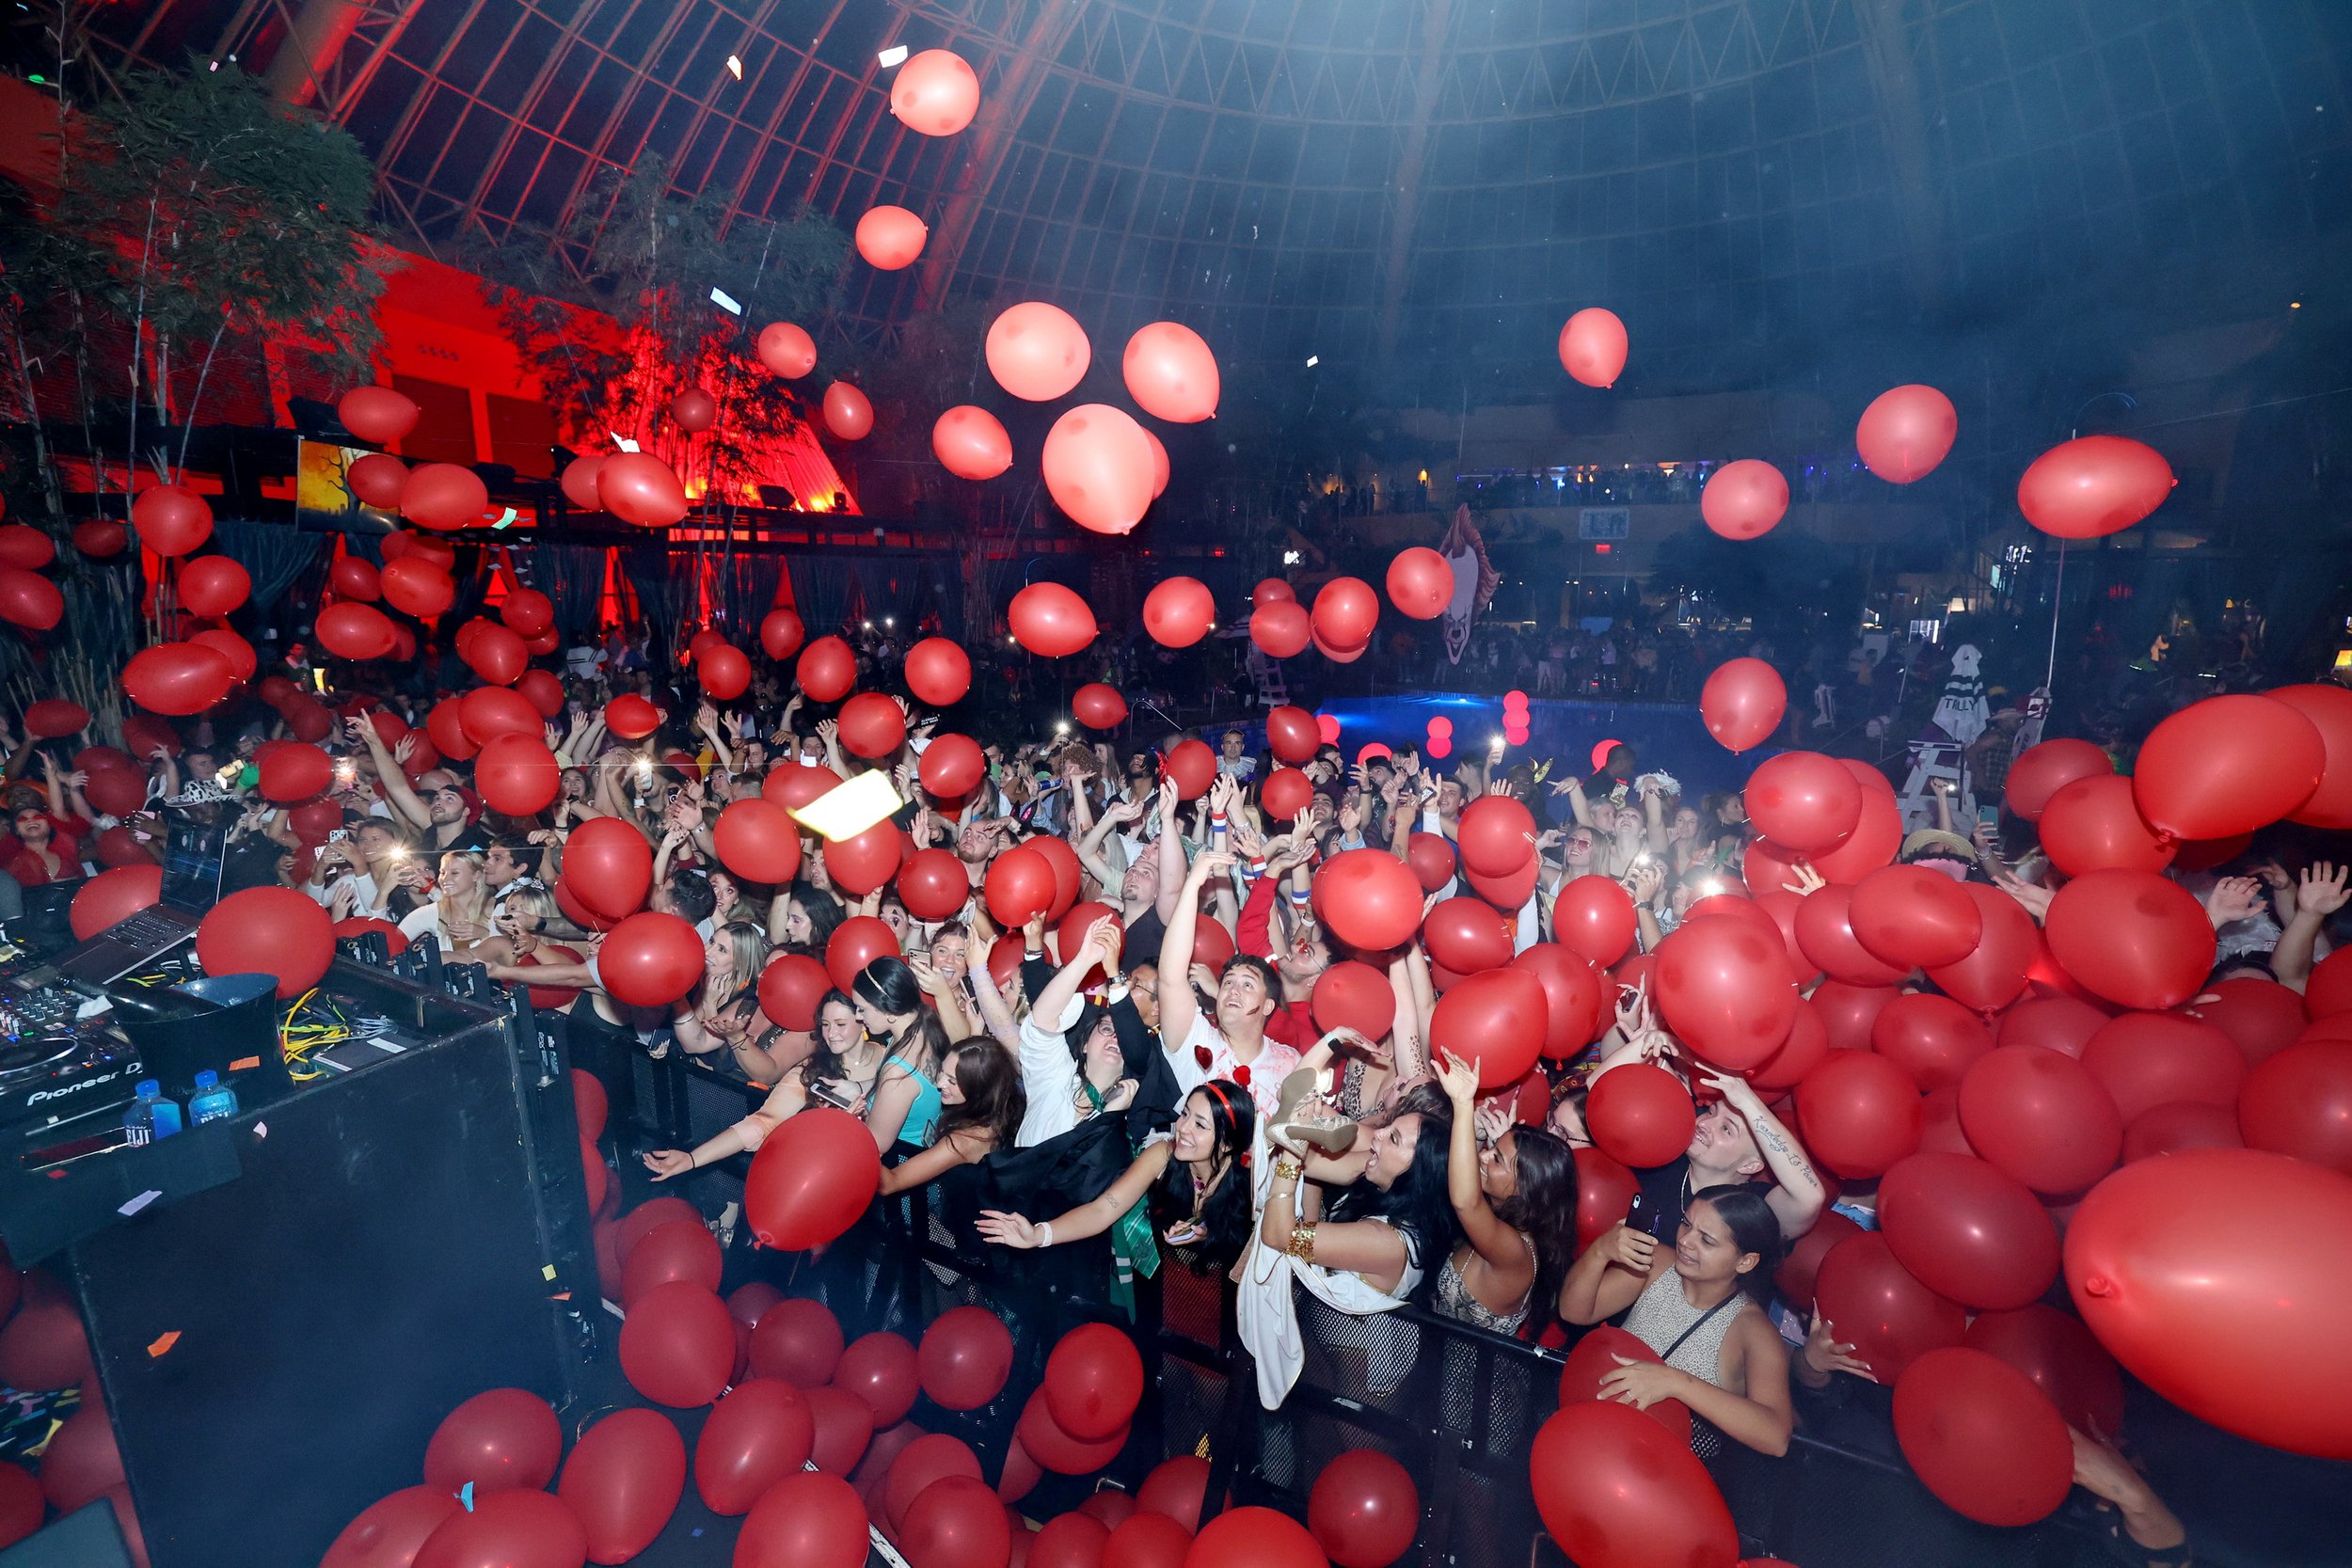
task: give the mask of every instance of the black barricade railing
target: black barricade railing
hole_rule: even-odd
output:
[[[877,1200],[875,1214],[822,1255],[757,1260],[740,1225],[729,1279],[755,1272],[795,1293],[821,1296],[850,1335],[889,1328],[913,1338],[951,1306],[985,1305],[1012,1329],[1016,1357],[1006,1393],[979,1412],[920,1411],[922,1423],[969,1441],[993,1478],[1010,1446],[1021,1409],[1060,1336],[1083,1322],[1110,1322],[1134,1335],[1147,1363],[1147,1395],[1126,1449],[1102,1476],[1131,1490],[1162,1457],[1207,1450],[1210,1503],[1273,1505],[1302,1518],[1314,1476],[1346,1448],[1377,1447],[1406,1465],[1423,1499],[1422,1536],[1402,1562],[1436,1568],[1555,1568],[1567,1561],[1542,1529],[1528,1480],[1528,1445],[1556,1405],[1563,1355],[1414,1307],[1359,1320],[1301,1298],[1308,1364],[1279,1411],[1261,1409],[1252,1362],[1232,1333],[1232,1285],[1163,1267],[1158,1278],[1139,1282],[1134,1321],[1101,1291],[1041,1286],[1020,1254],[952,1235],[940,1223],[931,1188]],[[1740,1528],[1743,1554],[1833,1568],[2090,1568],[2113,1561],[2074,1506],[2036,1526],[2011,1529],[1972,1525],[1936,1501],[1898,1457],[1798,1432],[1786,1457],[1768,1458],[1737,1449],[1713,1467]],[[615,1099],[613,1121],[651,1146],[689,1148],[739,1118],[765,1094],[672,1053],[660,1062],[633,1053],[634,1094]],[[1040,1518],[1073,1505],[1093,1483],[1048,1477],[1024,1510]],[[741,1157],[707,1168],[704,1179],[740,1187]],[[1202,1338],[1208,1291],[1216,1292],[1216,1338]]]

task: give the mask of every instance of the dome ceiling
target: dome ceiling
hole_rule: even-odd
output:
[[[596,171],[658,153],[686,190],[722,192],[739,211],[781,216],[805,203],[848,224],[877,201],[910,205],[932,226],[926,259],[898,275],[856,270],[849,309],[873,329],[955,296],[1051,299],[1108,341],[1160,315],[1198,326],[1230,361],[1323,362],[1475,397],[1556,383],[1551,339],[1570,310],[1604,303],[1629,322],[1644,372],[1661,385],[1713,385],[1788,368],[1789,341],[1972,320],[2158,272],[2213,290],[2250,265],[2285,266],[2347,225],[2352,9],[2315,0],[311,0],[309,6],[167,0],[113,25],[117,49],[154,61],[240,51],[352,129],[379,161],[387,221],[428,247],[551,226],[585,198]],[[970,131],[941,141],[908,134],[888,113],[884,48],[953,47],[980,71],[984,109]],[[285,15],[327,23],[289,47]]]

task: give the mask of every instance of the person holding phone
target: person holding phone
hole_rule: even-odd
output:
[[[833,990],[818,1004],[817,1052],[786,1074],[760,1107],[689,1151],[672,1148],[648,1151],[642,1159],[655,1180],[665,1180],[739,1154],[755,1152],[774,1130],[814,1102],[863,1117],[886,1054],[882,1043],[867,1036],[851,997]]]

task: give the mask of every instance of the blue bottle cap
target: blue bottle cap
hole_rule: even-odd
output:
[[[216,1087],[218,1084],[218,1073],[211,1069],[204,1069],[197,1073],[194,1080],[195,1087],[199,1091],[207,1090]]]
[[[160,1098],[160,1083],[155,1080],[142,1080],[135,1085],[135,1092],[139,1098]]]

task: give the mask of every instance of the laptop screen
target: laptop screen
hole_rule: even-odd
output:
[[[212,909],[218,902],[222,873],[224,836],[221,830],[175,815],[169,819],[160,901],[199,914]]]

